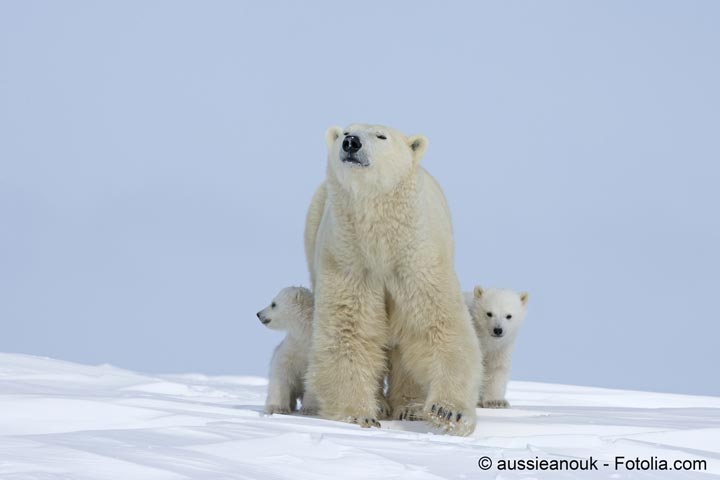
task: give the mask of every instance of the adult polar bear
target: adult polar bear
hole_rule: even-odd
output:
[[[475,409],[482,375],[480,350],[454,269],[454,250],[449,210],[440,185],[418,164],[428,144],[424,136],[407,137],[394,129],[382,126],[354,124],[344,129],[332,127],[325,133],[329,154],[325,181],[316,191],[308,211],[305,235],[306,254],[315,295],[315,307],[313,343],[307,380],[319,399],[323,416],[366,426],[379,426],[377,419],[382,400],[378,387],[386,371],[388,349],[393,349],[390,379],[390,399],[393,412],[415,412],[451,434],[468,435],[475,429]]]

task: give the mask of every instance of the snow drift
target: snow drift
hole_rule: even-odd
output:
[[[265,417],[262,413],[267,381],[257,377],[186,375],[145,375],[107,366],[86,366],[55,360],[15,354],[0,354],[0,479],[273,479],[288,478],[333,479],[406,478],[410,479],[471,478],[705,478],[720,476],[720,398],[650,393],[511,381],[508,398],[514,407],[509,410],[478,410],[478,427],[472,437],[460,438],[434,434],[424,422],[382,421],[382,429],[365,430],[356,426],[296,415]],[[582,460],[592,457],[600,460],[598,471],[572,472],[542,471],[502,471],[497,468],[501,460]],[[615,470],[614,464],[615,458],[704,461],[703,471]],[[486,455],[493,464],[486,472],[478,468],[479,460]]]

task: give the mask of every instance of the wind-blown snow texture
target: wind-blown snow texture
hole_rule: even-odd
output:
[[[268,479],[291,478],[331,479],[406,478],[416,479],[447,478],[704,478],[720,476],[720,398],[649,393],[523,382],[512,382],[509,390],[510,410],[478,410],[479,422],[475,434],[468,439],[432,434],[424,423],[384,421],[381,429],[365,430],[355,426],[295,415],[266,417],[262,413],[267,381],[256,377],[209,377],[201,375],[148,376],[108,366],[86,366],[43,358],[12,354],[0,354],[0,478],[25,479]],[[484,473],[477,466],[479,457],[487,455],[494,461],[513,458],[521,459],[596,458],[611,460],[616,456],[667,459],[707,459],[707,472],[629,472],[600,467],[600,472],[498,472],[494,467]]]

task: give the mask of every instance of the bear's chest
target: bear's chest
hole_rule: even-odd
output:
[[[353,224],[352,240],[357,249],[358,255],[366,266],[377,272],[394,270],[407,254],[407,250],[411,248],[412,236],[409,232],[408,225],[403,223],[401,219],[390,216],[385,216],[380,218],[359,216]]]
[[[333,206],[335,232],[336,236],[334,244],[339,244],[346,255],[341,257],[353,259],[353,268],[361,268],[375,274],[383,276],[397,270],[398,266],[407,260],[413,249],[413,245],[417,246],[418,228],[417,215],[408,199],[394,197],[375,199],[353,199],[345,198]]]

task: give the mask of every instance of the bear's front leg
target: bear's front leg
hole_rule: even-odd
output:
[[[425,405],[425,412],[432,423],[449,433],[454,435],[465,436],[472,433],[476,426],[476,402],[479,394],[482,369],[482,363],[480,359],[478,342],[473,332],[464,332],[464,328],[451,322],[443,328],[430,328],[425,336],[428,345],[432,345],[435,353],[428,361],[426,367],[430,373],[429,393]]]
[[[478,399],[483,370],[479,344],[459,287],[452,272],[432,272],[425,275],[406,276],[397,301],[405,310],[401,316],[403,333],[399,343],[403,366],[411,372],[415,382],[426,387],[428,392],[423,409],[425,417],[434,425],[450,434],[465,436],[473,432],[476,424],[475,407]]]
[[[364,427],[380,426],[378,421],[379,411],[378,384],[384,373],[386,358],[384,347],[387,342],[387,325],[382,284],[375,286],[369,279],[360,277],[351,272],[328,269],[319,271],[315,296],[315,311],[312,348],[308,377],[309,386],[319,400],[321,417],[358,424]]]

